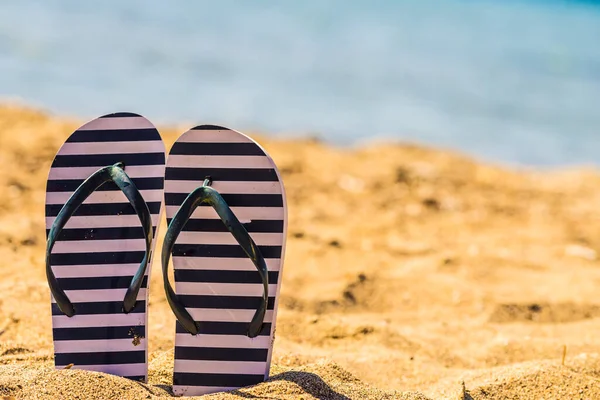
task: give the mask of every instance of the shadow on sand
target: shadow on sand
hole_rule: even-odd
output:
[[[303,391],[320,400],[351,400],[350,398],[335,391],[319,376],[316,374],[307,372],[289,371],[270,377],[266,382],[285,381],[298,385]],[[277,399],[277,397],[273,397],[257,396],[236,390],[229,393],[238,397],[251,399],[256,398],[273,399]]]

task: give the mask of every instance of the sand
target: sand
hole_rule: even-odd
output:
[[[208,399],[600,399],[600,254],[600,173],[592,167],[541,171],[496,166],[449,151],[413,145],[374,144],[356,149],[338,149],[314,140],[274,140],[255,135],[280,165],[288,194],[290,226],[271,379],[264,384]],[[149,311],[150,374],[147,386],[109,375],[73,370],[53,371],[49,294],[44,275],[44,185],[51,160],[64,139],[84,121],[54,116],[19,106],[0,105],[0,396],[19,398],[137,399],[169,397],[173,356],[174,319],[164,298],[158,262],[154,264]],[[168,147],[190,125],[160,130]]]

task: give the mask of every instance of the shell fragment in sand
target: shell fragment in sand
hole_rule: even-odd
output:
[[[591,261],[597,260],[597,251],[588,247],[572,244],[574,245],[568,245],[565,249],[565,254],[568,256],[580,258]]]

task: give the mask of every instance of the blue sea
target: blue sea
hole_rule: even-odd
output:
[[[544,166],[590,163],[600,164],[600,4],[592,1],[380,0],[227,1],[141,1],[8,0],[0,2],[0,98],[14,99],[58,113],[90,118],[118,110],[139,112],[156,123],[216,123],[243,131],[262,131],[281,136],[314,135],[337,145],[350,146],[374,139],[393,139],[458,149],[480,158],[510,164]]]

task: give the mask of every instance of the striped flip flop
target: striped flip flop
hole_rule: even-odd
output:
[[[47,235],[46,272],[52,295],[52,316],[55,362],[57,368],[67,367],[108,373],[146,382],[148,372],[146,331],[148,294],[147,285],[157,226],[161,218],[165,163],[165,148],[158,131],[147,119],[133,113],[116,113],[101,117],[82,126],[69,137],[54,159],[48,178],[45,210]]]
[[[273,346],[278,295],[281,282],[281,271],[285,245],[287,218],[284,188],[275,163],[258,144],[243,134],[223,127],[203,125],[184,133],[172,147],[167,162],[165,188],[165,201],[169,226],[162,251],[163,278],[168,301],[177,318],[173,392],[178,395],[199,395],[235,389],[260,383],[268,377]],[[176,295],[169,282],[168,270],[171,254],[173,258]]]

